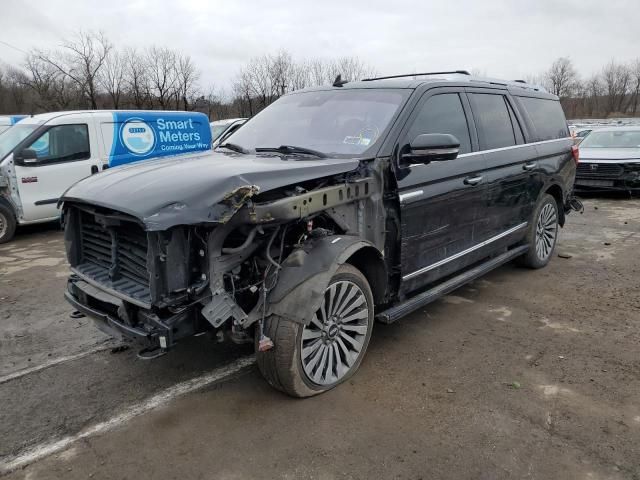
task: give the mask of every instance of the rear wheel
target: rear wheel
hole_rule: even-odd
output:
[[[524,266],[531,268],[542,268],[548,264],[554,251],[558,235],[558,206],[555,198],[548,194],[544,194],[535,209],[525,242],[530,246],[528,252],[519,259],[519,263]]]
[[[266,319],[265,334],[273,340],[275,347],[265,352],[257,352],[257,363],[262,374],[270,385],[279,390],[296,397],[308,397],[324,392],[340,384],[353,375],[361,363],[370,339],[374,320],[374,310],[373,297],[368,282],[359,270],[347,264],[340,267],[332,278],[325,292],[321,306],[313,315],[309,324],[305,325],[276,316]]]
[[[0,203],[0,244],[5,243],[11,240],[15,234],[16,224],[16,220],[12,210],[4,204]]]

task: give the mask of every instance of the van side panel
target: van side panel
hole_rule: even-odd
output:
[[[108,165],[112,167],[142,160],[205,150],[209,150],[211,146],[211,132],[208,119],[204,114],[193,112],[113,112],[110,120],[103,121],[100,126],[101,135],[104,142],[104,151],[108,153]]]

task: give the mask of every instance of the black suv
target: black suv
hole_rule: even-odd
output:
[[[306,397],[325,391],[348,379],[362,362],[375,320],[390,323],[512,259],[534,269],[547,265],[553,253],[558,231],[571,207],[577,156],[558,98],[526,84],[479,79],[462,71],[379,78],[303,90],[284,96],[251,119],[214,151],[149,161],[112,169],[79,182],[63,195],[66,249],[72,271],[65,297],[79,311],[93,318],[102,330],[144,342],[143,357],[161,355],[182,338],[212,330],[236,342],[255,342],[259,369],[272,386],[293,396]]]

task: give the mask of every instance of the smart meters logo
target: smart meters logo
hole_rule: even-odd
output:
[[[122,144],[132,153],[136,155],[144,155],[150,152],[154,148],[156,139],[153,129],[141,119],[130,119],[121,127],[120,134]]]

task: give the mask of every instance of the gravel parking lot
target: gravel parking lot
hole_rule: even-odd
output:
[[[640,199],[586,199],[584,215],[573,213],[561,235],[556,257],[546,269],[531,271],[508,265],[393,325],[376,325],[368,354],[358,374],[351,381],[322,396],[296,401],[270,389],[252,366],[251,348],[219,343],[207,336],[195,338],[155,361],[137,361],[135,351],[112,352],[115,343],[96,330],[88,319],[69,319],[70,308],[61,297],[67,277],[62,233],[53,227],[29,228],[0,250],[0,473],[8,478],[227,478],[379,478],[430,479],[439,478],[640,479]]]

